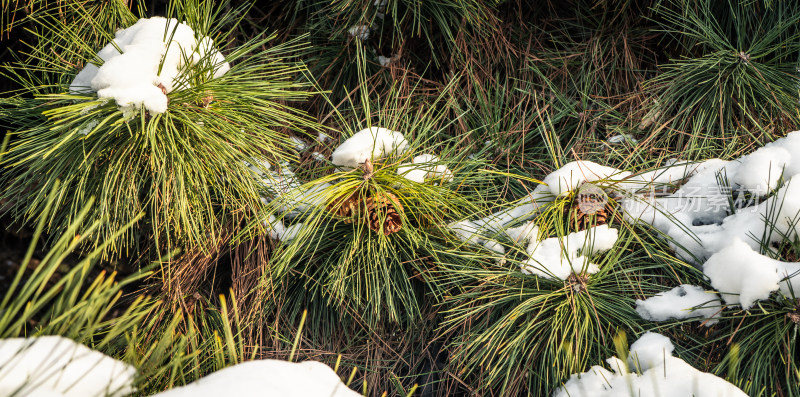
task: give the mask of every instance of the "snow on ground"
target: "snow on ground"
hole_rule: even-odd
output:
[[[175,19],[167,19],[160,17],[153,17],[139,20],[133,25],[116,33],[114,40],[99,51],[96,56],[103,61],[100,66],[89,63],[76,75],[68,90],[75,93],[96,92],[98,97],[114,99],[123,112],[131,116],[135,110],[143,107],[153,115],[166,112],[168,103],[166,93],[190,87],[183,71],[188,67],[196,65],[202,61],[211,64],[214,79],[224,75],[230,68],[223,55],[215,49],[213,41],[207,37],[197,39],[195,32],[187,25],[179,22]]]
[[[13,338],[0,340],[0,396],[95,397],[114,397],[127,395],[135,391],[133,384],[136,373],[135,368],[66,338],[58,336],[43,336],[28,338]]]
[[[347,387],[330,367],[320,362],[310,361],[295,363],[278,360],[258,360],[246,362],[220,370],[187,385],[162,392],[152,397],[214,397],[225,396],[248,397],[337,397],[362,396]]]
[[[684,284],[665,292],[660,293],[645,300],[636,300],[636,311],[643,318],[650,321],[665,321],[673,319],[681,319],[698,318],[702,320],[707,327],[719,322],[715,317],[722,311],[722,304],[719,297],[716,293],[703,290],[701,286],[688,285]]]
[[[657,333],[647,332],[631,345],[627,362],[613,356],[607,360],[611,371],[601,366],[594,366],[587,372],[572,375],[567,382],[553,393],[553,397],[628,397],[632,396],[643,397],[694,397],[698,396],[709,397],[746,397],[745,393],[725,380],[712,374],[699,371],[679,358],[672,356],[674,347],[668,338]]]

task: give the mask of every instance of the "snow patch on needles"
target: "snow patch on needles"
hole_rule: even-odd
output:
[[[453,178],[453,174],[446,165],[440,163],[440,159],[436,156],[431,154],[423,154],[413,158],[410,163],[404,163],[399,166],[397,170],[398,175],[402,176],[412,181],[420,183],[424,183],[426,179],[439,179],[444,182],[450,182]]]
[[[591,257],[611,249],[618,239],[618,230],[604,225],[599,225],[585,230],[572,233],[564,237],[558,237],[548,238],[542,241],[533,240],[529,242],[527,250],[530,258],[520,265],[522,272],[528,274],[533,274],[543,277],[565,280],[573,273],[580,273],[593,274],[599,271],[599,266],[589,261]]]
[[[572,375],[566,383],[553,393],[553,397],[581,396],[586,397],[661,397],[665,396],[676,397],[710,396],[717,397],[746,397],[745,393],[729,382],[712,374],[699,371],[679,358],[672,356],[674,347],[668,338],[656,333],[648,332],[631,345],[629,359],[625,362],[616,357],[612,357],[607,360],[612,372],[601,366],[594,366],[587,372]]]
[[[593,182],[613,177],[617,179],[624,179],[632,174],[626,171],[622,171],[612,167],[603,166],[590,161],[574,161],[567,164],[546,176],[543,182],[554,196],[563,196],[574,190],[584,182]]]
[[[639,315],[646,320],[659,322],[674,319],[681,319],[698,318],[705,320],[704,325],[710,326],[719,322],[716,318],[722,309],[722,303],[716,293],[704,291],[702,287],[684,284],[665,292],[659,293],[649,299],[636,301],[636,310]]]
[[[96,57],[103,61],[101,67],[89,63],[76,75],[69,88],[73,93],[96,92],[98,97],[114,99],[124,114],[132,115],[135,110],[143,107],[152,114],[165,113],[168,105],[167,93],[189,87],[189,83],[185,78],[185,69],[206,60],[213,68],[213,77],[217,78],[225,74],[230,68],[223,55],[215,49],[212,39],[205,37],[198,39],[192,29],[187,25],[176,20],[159,17],[141,19],[131,26],[116,33],[114,40],[99,51]]]
[[[189,384],[159,393],[152,397],[216,397],[226,395],[241,397],[272,396],[295,397],[353,397],[362,395],[348,388],[331,368],[321,362],[311,361],[296,363],[278,360],[254,360],[225,368]]]
[[[28,338],[13,338],[0,340],[0,395],[84,397],[118,397],[127,395],[136,391],[133,385],[136,372],[135,368],[66,338],[58,336],[43,336]]]
[[[348,29],[348,33],[350,36],[358,39],[364,41],[369,39],[371,30],[370,26],[366,25],[355,25]]]
[[[409,146],[402,133],[384,128],[376,127],[372,127],[359,131],[336,148],[332,154],[332,160],[333,164],[340,167],[344,170],[357,168],[367,160],[375,161],[383,158],[391,154],[401,154],[408,150]]]

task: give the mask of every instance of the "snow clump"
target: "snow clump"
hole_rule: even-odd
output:
[[[647,332],[631,345],[627,362],[611,356],[607,361],[612,371],[600,366],[593,366],[589,371],[579,374],[573,374],[567,382],[553,393],[553,397],[579,396],[584,397],[627,397],[631,396],[644,397],[692,397],[696,396],[723,397],[743,397],[747,396],[744,392],[725,380],[709,373],[701,372],[679,358],[672,356],[674,347],[668,338],[657,333]]]
[[[740,305],[744,309],[749,309],[757,300],[767,300],[772,292],[779,290],[787,297],[800,297],[800,263],[794,262],[784,262],[770,258],[755,251],[751,246],[736,237],[731,244],[713,255],[703,264],[703,271],[710,280],[713,287],[720,291],[723,298],[728,305]]]
[[[371,127],[359,131],[336,148],[332,154],[332,160],[333,164],[345,170],[357,168],[367,160],[377,160],[385,157],[391,154],[401,154],[408,150],[409,146],[402,133],[379,127]]]
[[[574,190],[585,182],[593,182],[609,178],[624,179],[632,174],[626,171],[622,171],[612,167],[603,166],[590,161],[573,161],[546,176],[542,182],[548,186],[549,191],[555,196],[563,196]]]
[[[684,284],[665,292],[659,293],[645,300],[636,300],[636,311],[643,318],[650,321],[666,321],[672,319],[681,319],[698,318],[705,320],[704,325],[710,326],[719,322],[715,317],[722,311],[722,304],[718,296],[714,292],[705,291],[702,287]]]
[[[446,165],[440,164],[440,160],[437,156],[430,154],[423,154],[413,158],[411,162],[402,164],[397,168],[397,173],[405,178],[415,182],[422,183],[427,179],[439,179],[445,182],[449,182],[453,179],[453,175]]]
[[[99,98],[114,99],[122,112],[129,116],[137,109],[144,108],[153,115],[163,113],[167,110],[168,100],[166,94],[176,90],[188,88],[189,84],[184,72],[189,67],[194,66],[203,61],[208,61],[213,69],[213,78],[220,77],[230,70],[230,66],[209,37],[197,38],[194,31],[187,25],[176,20],[159,17],[141,19],[131,26],[116,33],[114,40],[99,51],[96,56],[103,61],[100,66],[89,63],[76,75],[70,86],[69,91],[74,93],[95,92]]]
[[[135,368],[71,340],[60,336],[43,336],[27,338],[12,338],[0,340],[0,396],[40,396],[83,397],[121,397],[134,392]]]
[[[361,395],[347,387],[330,367],[320,362],[310,361],[295,363],[279,360],[266,359],[246,362],[222,369],[187,385],[171,389],[154,395],[153,397],[215,397],[229,395],[240,397],[272,396],[291,397],[353,397]]]
[[[526,250],[531,257],[519,266],[524,274],[533,274],[543,277],[565,280],[573,273],[580,273],[593,274],[599,271],[599,266],[589,261],[591,257],[611,249],[618,239],[618,230],[604,224],[570,234],[564,237],[558,237],[548,238],[542,241],[538,241],[534,239],[530,241]]]
[[[368,40],[370,36],[370,32],[371,28],[367,25],[355,25],[348,29],[348,34],[352,37],[356,38],[363,41]]]

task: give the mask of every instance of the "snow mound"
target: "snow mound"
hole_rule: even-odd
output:
[[[402,133],[379,127],[372,127],[359,131],[336,148],[332,154],[332,163],[344,169],[354,169],[367,160],[378,160],[393,153],[400,154],[404,153],[409,147],[408,143]]]
[[[732,305],[738,304],[744,309],[749,309],[756,301],[768,299],[772,292],[779,290],[787,297],[793,298],[800,297],[800,263],[784,262],[769,258],[753,250],[750,246],[739,239],[735,239],[730,245],[716,253],[703,265],[703,271],[710,280],[712,286],[719,290],[726,303]]]
[[[258,360],[246,362],[220,370],[187,385],[158,393],[152,397],[215,397],[228,395],[240,397],[337,397],[362,396],[347,387],[330,367],[320,362],[310,361],[295,363],[278,360]]]
[[[553,393],[553,397],[628,397],[632,396],[643,397],[694,397],[698,396],[709,397],[746,397],[745,393],[725,380],[712,374],[699,371],[680,359],[672,356],[673,346],[669,339],[659,334],[648,332],[631,345],[628,368],[637,369],[642,372],[628,372],[624,363],[616,357],[612,357],[607,360],[614,372],[608,370],[600,366],[593,366],[589,371],[579,374],[573,374],[567,382]]]
[[[186,88],[190,85],[181,73],[188,67],[196,65],[203,60],[207,60],[212,65],[214,78],[224,75],[230,68],[223,55],[215,49],[213,41],[206,36],[198,40],[193,30],[189,26],[174,19],[168,19],[161,17],[153,17],[139,20],[133,25],[116,33],[114,40],[99,51],[96,56],[104,62],[99,66],[89,63],[76,75],[69,88],[71,93],[96,92],[98,97],[114,99],[124,113],[131,114],[135,110],[143,107],[152,114],[165,113],[168,103],[166,93]]]
[[[680,319],[699,318],[705,321],[704,325],[709,326],[716,324],[718,320],[713,318],[722,310],[722,304],[718,296],[714,292],[705,291],[702,287],[684,284],[665,292],[659,293],[645,300],[636,300],[636,311],[643,318],[650,321],[666,321],[672,319]]]
[[[652,368],[663,362],[664,358],[671,355],[674,350],[674,346],[671,342],[668,337],[652,332],[646,332],[636,341],[630,345],[627,363],[628,368],[641,372]]]
[[[115,397],[127,395],[135,391],[133,384],[136,373],[135,368],[66,338],[58,336],[44,336],[28,338],[13,338],[0,340],[0,396],[52,396],[75,397]]]
[[[600,225],[585,230],[572,233],[564,237],[558,237],[548,238],[542,241],[533,240],[529,242],[527,252],[531,257],[520,265],[523,273],[537,275],[543,277],[565,280],[573,273],[580,273],[593,274],[599,271],[598,265],[589,262],[589,258],[611,249],[618,239],[618,230],[605,225]]]

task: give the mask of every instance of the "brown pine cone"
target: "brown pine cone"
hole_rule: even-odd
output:
[[[348,196],[344,196],[335,200],[328,205],[327,209],[335,215],[341,217],[345,217],[344,222],[349,223],[353,223],[353,218],[359,215],[362,202],[360,190],[357,190]]]
[[[371,230],[388,235],[396,232],[402,229],[402,222],[400,214],[403,210],[403,208],[396,196],[385,191],[366,198],[365,202],[368,219],[368,225]]]

